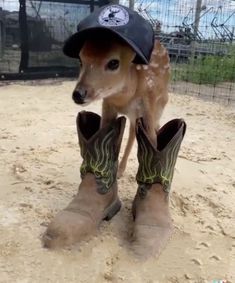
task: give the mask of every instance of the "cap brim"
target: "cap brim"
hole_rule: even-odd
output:
[[[137,64],[148,64],[149,62],[148,60],[138,46],[133,42],[129,39],[127,38],[117,31],[114,31],[114,30],[107,27],[95,27],[91,28],[90,28],[79,31],[68,38],[65,43],[63,49],[64,54],[69,57],[74,58],[79,58],[79,54],[82,47],[87,38],[88,34],[90,34],[90,32],[97,31],[107,31],[115,35],[121,39],[126,43],[136,52],[136,56],[133,62]]]

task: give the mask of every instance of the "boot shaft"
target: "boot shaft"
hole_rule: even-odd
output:
[[[101,117],[95,113],[83,111],[78,114],[77,119],[77,129],[81,155],[83,160],[80,170],[82,179],[87,173],[91,173],[95,176],[97,185],[97,189],[99,193],[104,194],[109,191],[111,187],[116,180],[117,171],[118,167],[118,157],[120,150],[121,143],[125,126],[126,118],[124,117],[120,117],[111,123],[106,127],[100,129]]]
[[[157,144],[157,148],[153,145],[149,138],[144,126],[143,119],[141,118],[137,120],[136,129],[136,134],[138,145],[138,150],[137,157],[138,155],[139,166],[138,171],[136,177],[137,183],[138,181],[140,191],[142,191],[144,196],[145,189],[149,188],[152,184],[159,183],[162,185],[165,192],[169,193],[171,185],[174,172],[175,165],[180,147],[186,130],[186,123],[181,119],[176,119],[172,120],[166,124],[160,129],[156,135]]]

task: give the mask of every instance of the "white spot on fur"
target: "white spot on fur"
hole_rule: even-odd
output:
[[[151,63],[151,66],[155,68],[158,68],[159,66],[159,64],[155,63]]]
[[[136,69],[139,70],[141,70],[141,65],[136,65]]]
[[[161,57],[165,56],[166,52],[166,49],[163,49],[161,53],[158,55]]]
[[[154,81],[152,79],[148,78],[147,81],[148,88],[149,87],[151,88],[154,87]]]
[[[144,70],[148,70],[149,67],[146,65],[144,65],[143,68]]]

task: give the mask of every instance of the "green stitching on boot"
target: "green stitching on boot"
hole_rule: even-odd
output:
[[[175,135],[163,150],[159,151],[153,147],[153,146],[142,129],[139,129],[137,136],[138,144],[138,155],[139,166],[138,171],[136,177],[137,183],[141,186],[148,184],[161,183],[165,192],[169,193],[173,177],[175,165],[180,147],[184,134],[184,124],[182,123],[181,127]]]
[[[115,142],[114,140],[115,136],[115,131],[116,130],[112,129],[102,138],[97,137],[95,141],[92,144],[92,146],[85,145],[80,139],[81,156],[83,157],[83,161],[80,170],[81,176],[82,178],[89,172],[94,174],[96,178],[97,184],[97,189],[101,194],[105,194],[109,189],[112,185],[116,179],[117,169],[118,163],[116,154],[113,146]]]

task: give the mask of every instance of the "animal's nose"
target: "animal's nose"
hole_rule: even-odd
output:
[[[75,103],[80,104],[81,104],[85,103],[85,99],[87,94],[87,90],[83,89],[79,89],[81,90],[74,90],[73,95],[72,93],[72,97]]]

